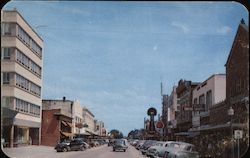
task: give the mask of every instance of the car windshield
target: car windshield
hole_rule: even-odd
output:
[[[125,146],[125,141],[123,140],[117,140],[116,139],[115,144],[124,144]]]

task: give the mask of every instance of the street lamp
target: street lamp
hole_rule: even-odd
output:
[[[232,158],[234,157],[234,149],[233,136],[232,120],[232,116],[234,115],[234,110],[231,105],[230,108],[228,110],[228,114],[230,117],[230,123],[231,135],[232,139],[231,137],[232,145],[231,149],[232,153]]]

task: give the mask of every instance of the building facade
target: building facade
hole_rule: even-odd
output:
[[[108,134],[107,130],[104,125],[104,122],[102,121],[95,120],[95,133],[100,136],[106,136]]]
[[[80,131],[80,133],[85,133],[87,132],[91,134],[94,134],[95,130],[95,121],[94,117],[95,117],[91,111],[90,111],[85,107],[83,107],[82,110],[83,123],[83,127]]]
[[[1,134],[6,144],[10,147],[31,144],[39,145],[41,137],[41,111],[42,101],[41,97],[42,77],[43,59],[42,61],[43,40],[32,28],[17,10],[2,10],[1,13],[1,95],[2,127]]]
[[[82,106],[81,106],[79,101],[77,99],[75,102],[74,100],[73,107],[73,123],[72,121],[73,129],[73,133],[76,134],[80,134],[80,129],[83,128],[83,119],[82,110]]]
[[[74,119],[73,109],[74,109],[73,105],[77,105],[72,101],[70,100],[66,100],[64,96],[62,100],[42,100],[42,111],[43,115],[42,120],[42,129],[41,144],[43,145],[54,146],[59,142],[65,139],[71,139],[75,136],[74,132],[75,130],[73,125]]]
[[[168,126],[167,128],[168,122],[169,119],[167,118],[169,117],[168,113],[169,109],[168,111],[169,105],[169,95],[164,95],[166,94],[162,95],[162,114],[161,119],[164,125],[162,135],[165,139],[167,136],[167,132]]]
[[[178,111],[177,118],[177,129],[175,135],[177,136],[177,140],[181,140],[186,141],[186,137],[188,136],[188,131],[192,126],[192,109],[193,111],[192,104],[192,93],[194,88],[200,83],[189,81],[183,80],[181,79],[178,83],[178,85],[176,89],[177,97],[177,102],[179,105],[179,109],[176,110]]]
[[[202,127],[203,126],[209,125],[209,117],[210,111],[209,109],[214,105],[225,100],[226,96],[226,75],[224,74],[215,74],[211,76],[206,80],[198,85],[193,91],[193,96],[192,101],[193,105],[192,120],[192,127],[193,129]]]
[[[169,109],[168,113],[169,117],[168,118],[168,140],[174,140],[174,132],[177,127],[177,109],[179,109],[179,104],[177,102],[177,95],[176,90],[177,86],[173,86],[173,88],[169,98],[169,106],[168,111]]]

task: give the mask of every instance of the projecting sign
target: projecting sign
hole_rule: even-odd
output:
[[[234,138],[237,139],[242,139],[243,135],[243,131],[241,130],[234,130]]]

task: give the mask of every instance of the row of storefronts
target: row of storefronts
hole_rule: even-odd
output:
[[[199,146],[199,152],[202,157],[222,157],[229,158],[239,156],[236,154],[244,155],[249,146],[249,65],[249,31],[243,20],[239,24],[237,32],[225,65],[226,69],[226,74],[214,74],[206,80],[200,83],[184,80],[180,80],[178,86],[174,87],[175,96],[172,94],[166,98],[163,98],[163,109],[162,120],[165,120],[165,132],[163,135],[165,140],[173,140],[189,142]],[[239,130],[243,135],[238,139],[236,139],[235,134]],[[176,121],[175,125],[172,123]]]

